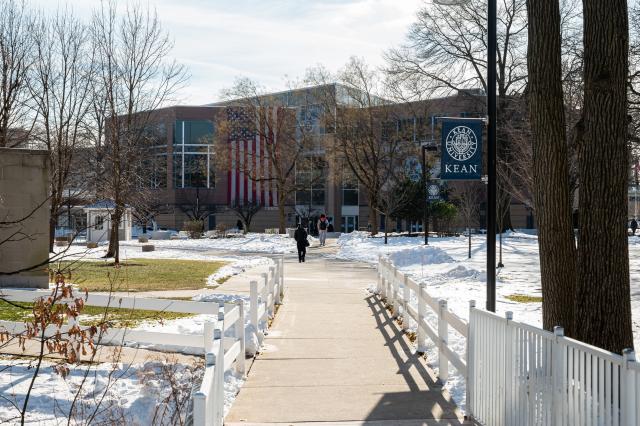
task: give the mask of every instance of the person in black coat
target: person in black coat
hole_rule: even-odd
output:
[[[300,223],[294,234],[294,238],[297,244],[298,255],[300,263],[305,262],[306,247],[310,245],[307,239],[308,235],[306,231]]]
[[[631,220],[630,227],[632,231],[633,235],[635,235],[636,231],[638,228],[638,222],[637,222],[635,217]]]

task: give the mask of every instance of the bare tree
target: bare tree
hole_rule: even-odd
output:
[[[245,234],[250,231],[251,223],[256,214],[263,209],[262,204],[254,202],[244,202],[242,203],[237,200],[232,202],[229,208],[238,218],[242,221]]]
[[[388,231],[389,219],[400,218],[403,212],[413,208],[416,200],[416,186],[420,195],[423,195],[422,187],[421,183],[417,185],[405,176],[404,172],[400,172],[398,175],[391,174],[381,189],[377,206],[375,207],[376,211],[384,216],[384,243],[388,244]]]
[[[454,188],[453,198],[456,205],[458,213],[462,218],[467,229],[468,239],[468,258],[472,258],[472,237],[471,230],[473,226],[479,226],[479,219],[480,205],[484,198],[484,185],[478,182],[463,182]]]
[[[119,240],[118,229],[128,200],[138,188],[141,179],[139,175],[141,158],[145,155],[144,147],[148,141],[146,129],[150,124],[151,112],[169,101],[186,80],[186,74],[183,67],[167,59],[173,45],[167,34],[163,30],[156,13],[138,6],[127,6],[123,16],[118,19],[115,2],[105,3],[95,12],[91,23],[93,46],[97,59],[97,93],[102,93],[106,101],[97,103],[95,110],[103,115],[106,143],[99,154],[102,158],[107,178],[99,182],[99,193],[115,201],[115,208],[111,216],[111,233],[107,257],[112,257],[119,263]]]
[[[250,79],[243,78],[237,80],[233,87],[223,92],[223,96],[229,105],[225,122],[221,127],[226,129],[227,138],[219,139],[217,145],[218,156],[222,161],[219,165],[224,170],[238,170],[256,186],[271,189],[278,212],[280,233],[284,233],[286,225],[286,204],[302,186],[296,179],[296,172],[318,166],[320,161],[316,151],[321,148],[321,136],[312,122],[317,119],[313,109],[314,99],[310,93],[302,92],[296,106],[290,106],[286,99],[275,96],[267,95],[266,90]],[[240,143],[255,140],[256,135],[260,141],[260,148],[244,150],[245,158],[232,159],[230,143]],[[246,193],[245,200],[237,200],[241,203],[269,205],[266,200],[250,199]]]
[[[27,8],[25,2],[20,0],[5,0],[0,3],[0,147],[12,147],[23,145],[28,139],[33,123],[33,117],[27,105],[29,94],[28,86],[31,75],[31,69],[35,60],[33,53],[34,41],[32,34],[35,24],[33,15]]]
[[[36,61],[32,68],[32,76],[29,86],[32,106],[35,110],[38,118],[33,138],[48,150],[50,155],[49,169],[50,175],[50,236],[49,251],[52,252],[56,226],[66,198],[70,197],[73,190],[73,197],[80,198],[91,189],[87,184],[89,180],[86,171],[91,169],[80,154],[82,150],[90,150],[86,130],[88,113],[92,98],[91,88],[93,64],[91,47],[87,38],[88,31],[84,24],[75,18],[69,10],[59,10],[51,19],[42,17],[34,29],[34,45]]]
[[[401,114],[401,107],[396,108],[382,97],[385,87],[382,75],[368,66],[362,59],[352,57],[343,69],[334,76],[323,68],[316,68],[308,71],[306,80],[325,88],[321,93],[325,125],[333,127],[333,143],[330,149],[331,155],[329,160],[337,164],[344,162],[365,190],[370,212],[369,223],[373,235],[378,232],[377,215],[373,214],[380,206],[379,196],[392,168],[399,160],[416,153],[416,145],[407,142],[407,137],[399,132],[397,124]]]

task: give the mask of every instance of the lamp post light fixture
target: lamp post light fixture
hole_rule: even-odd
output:
[[[487,171],[488,177],[487,200],[488,204],[487,211],[487,294],[486,309],[495,313],[496,303],[496,221],[497,217],[496,206],[497,193],[496,182],[496,135],[497,113],[496,85],[497,77],[496,71],[497,63],[497,0],[488,0],[488,18],[487,23],[488,27],[487,60],[487,104],[488,124]],[[433,0],[435,4],[450,6],[470,4],[470,0]]]

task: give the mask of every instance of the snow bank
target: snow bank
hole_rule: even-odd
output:
[[[400,251],[394,253],[389,256],[390,260],[399,268],[411,266],[415,265],[432,264],[449,263],[455,261],[445,251],[436,247],[426,246],[422,246]]]
[[[155,415],[169,417],[176,413],[176,404],[166,403],[172,390],[168,380],[168,375],[172,378],[182,398],[188,398],[191,392],[192,384],[200,379],[203,369],[174,363],[168,357],[166,361],[153,361],[136,364],[116,364],[107,363],[90,366],[82,365],[74,367],[68,377],[63,378],[53,371],[54,364],[44,361],[30,396],[27,412],[28,423],[51,425],[66,424],[71,405],[85,374],[89,368],[86,382],[78,395],[76,422],[83,423],[87,421],[101,402],[100,409],[93,422],[98,423],[143,425],[148,424]],[[25,360],[12,360],[0,358],[0,386],[3,396],[0,400],[0,423],[12,421],[18,413],[10,402],[16,403],[21,407],[34,372],[33,363]],[[229,393],[234,392],[234,387],[230,386]],[[105,399],[100,401],[103,394]]]

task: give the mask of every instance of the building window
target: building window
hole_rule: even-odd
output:
[[[94,229],[97,230],[103,230],[103,226],[104,220],[103,216],[96,216],[94,219]]]
[[[215,188],[214,151],[214,146],[213,142],[214,132],[213,122],[208,120],[177,120],[174,129],[173,181],[175,188]]]
[[[310,164],[305,167],[296,167],[296,184],[299,188],[296,192],[296,197],[295,204],[301,206],[314,206],[324,208],[325,202],[325,164],[321,159],[309,161]]]
[[[359,194],[358,183],[357,179],[350,169],[347,166],[343,167],[342,186],[342,206],[359,206]]]

